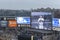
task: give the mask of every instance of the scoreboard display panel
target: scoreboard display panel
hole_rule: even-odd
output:
[[[31,15],[32,16],[31,21],[31,28],[40,29],[42,29],[51,30],[52,24],[52,16],[50,12],[32,12]]]

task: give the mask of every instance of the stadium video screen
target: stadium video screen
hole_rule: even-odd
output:
[[[60,27],[60,19],[58,18],[53,18],[52,23],[53,27]]]
[[[30,17],[17,17],[16,20],[17,20],[17,24],[30,24]]]
[[[32,28],[40,29],[44,29],[51,30],[52,24],[52,17],[51,13],[45,12],[33,12],[31,13],[32,19],[31,17],[32,23],[31,24]]]

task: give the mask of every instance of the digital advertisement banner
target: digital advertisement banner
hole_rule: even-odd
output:
[[[11,27],[17,27],[17,23],[16,20],[9,20],[8,22],[8,26]]]
[[[58,18],[53,18],[52,23],[53,27],[60,27],[60,19]]]
[[[0,21],[0,26],[3,27],[7,27],[7,21]]]
[[[17,24],[30,24],[30,17],[17,17],[16,20],[17,20]]]

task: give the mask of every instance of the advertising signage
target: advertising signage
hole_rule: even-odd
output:
[[[16,20],[9,20],[8,22],[8,26],[11,27],[17,27],[17,25]]]
[[[17,17],[16,20],[17,20],[17,24],[30,24],[30,17]]]
[[[52,23],[53,27],[60,27],[60,19],[58,18],[53,18]]]
[[[7,21],[0,21],[0,26],[3,27],[7,27]]]

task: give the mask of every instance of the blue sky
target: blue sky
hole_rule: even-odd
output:
[[[43,8],[41,7],[45,8],[48,7],[53,8],[60,9],[60,0],[0,0],[0,9],[19,9],[17,10],[24,9],[32,9],[32,8],[34,9],[39,8]]]

